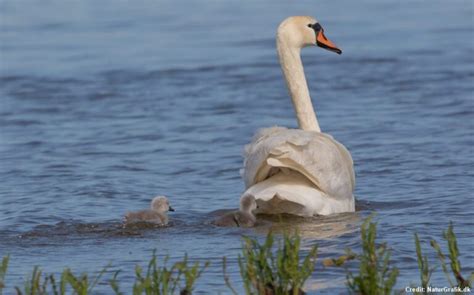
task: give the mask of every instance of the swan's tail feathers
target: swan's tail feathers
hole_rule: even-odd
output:
[[[245,147],[244,169],[241,174],[244,180],[247,189],[272,177],[281,171],[288,170],[298,173],[301,177],[292,177],[291,181],[296,181],[301,184],[305,183],[321,192],[341,201],[346,202],[352,198],[355,182],[352,157],[346,148],[329,135],[323,133],[273,127],[258,131],[251,143]]]

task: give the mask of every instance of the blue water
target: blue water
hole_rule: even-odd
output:
[[[95,272],[110,262],[112,270],[122,269],[121,286],[125,292],[131,289],[136,264],[144,265],[155,247],[160,258],[168,254],[174,262],[187,252],[191,258],[211,261],[211,265],[198,283],[197,293],[228,293],[221,274],[221,256],[228,256],[228,272],[237,289],[242,290],[236,261],[243,235],[265,237],[268,225],[249,230],[216,228],[207,224],[212,210],[236,207],[244,185],[239,175],[242,149],[258,128],[276,125],[296,127],[296,121],[276,57],[274,35],[278,22],[290,15],[314,15],[322,22],[326,35],[344,50],[341,56],[313,47],[302,51],[306,74],[321,127],[349,148],[355,161],[358,212],[308,220],[291,219],[283,223],[284,228],[299,228],[305,248],[318,243],[320,259],[341,255],[346,247],[360,249],[358,226],[364,217],[376,211],[380,238],[392,247],[393,262],[401,269],[397,289],[419,281],[414,253],[413,232],[418,232],[425,242],[432,238],[441,241],[441,232],[453,221],[466,274],[474,269],[473,217],[474,163],[474,26],[472,1],[275,1],[100,1],[0,1],[0,255],[12,255],[6,283],[20,285],[36,264],[48,272],[59,272],[67,266],[78,272]],[[127,231],[119,227],[124,212],[147,207],[152,196],[165,193],[176,210],[171,228]],[[344,292],[344,269],[325,268],[319,264],[306,289],[312,292]],[[432,278],[435,285],[447,286],[439,267]],[[422,248],[436,265],[434,251],[425,243]]]

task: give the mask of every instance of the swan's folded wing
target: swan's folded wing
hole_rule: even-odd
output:
[[[277,127],[261,129],[249,145],[245,146],[245,154],[244,167],[242,174],[247,188],[266,179],[279,169],[287,168],[302,174],[312,182],[318,189],[331,196],[338,199],[352,198],[355,180],[354,175],[352,158],[344,146],[335,140],[329,135],[323,133]]]

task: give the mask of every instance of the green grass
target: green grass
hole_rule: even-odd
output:
[[[4,294],[3,293],[3,289],[5,288],[5,276],[7,271],[9,260],[9,255],[8,255],[4,257],[3,256],[2,262],[0,266],[0,295]]]
[[[209,262],[205,262],[201,268],[201,262],[196,262],[191,265],[189,263],[187,253],[183,260],[176,263],[169,268],[167,266],[168,257],[165,257],[162,267],[158,267],[156,253],[154,252],[148,266],[146,274],[144,274],[140,266],[137,266],[135,271],[136,279],[133,289],[133,294],[136,295],[147,294],[145,295],[158,294],[164,295],[171,294],[175,294],[178,289],[181,295],[192,294],[196,280],[200,277],[204,270],[209,266]],[[181,285],[184,277],[184,284],[182,287]]]
[[[390,258],[390,252],[386,244],[376,245],[376,230],[377,224],[372,222],[372,216],[365,220],[361,227],[362,252],[359,254],[354,254],[349,248],[346,252],[346,254],[336,259],[326,259],[322,262],[324,266],[345,266],[346,262],[352,260],[356,260],[359,267],[359,272],[355,274],[346,269],[347,275],[347,284],[348,288],[352,293],[368,295],[377,294],[388,294],[401,293],[393,290],[399,271],[395,266],[391,265]],[[443,234],[443,238],[446,240],[449,255],[445,255],[436,241],[432,240],[431,245],[435,250],[441,264],[441,267],[451,287],[456,287],[463,289],[467,287],[471,288],[474,280],[474,273],[471,273],[469,280],[465,279],[462,273],[456,236],[453,230],[452,222]],[[423,288],[423,292],[414,292],[420,294],[429,294],[428,289],[431,285],[430,283],[431,277],[436,267],[430,268],[427,256],[422,254],[421,247],[421,243],[417,234],[415,232],[414,236],[415,244],[415,248],[420,278],[418,286]],[[447,261],[447,256],[450,262],[451,274],[448,270]]]
[[[210,264],[208,261],[204,263],[203,267],[200,267],[200,262],[194,262],[193,266],[188,265],[188,257],[186,253],[184,259],[184,260],[176,264],[176,268],[178,269],[179,273],[184,276],[184,286],[180,292],[181,295],[185,295],[192,294],[194,287],[196,281]]]
[[[265,241],[261,245],[256,238],[245,237],[242,252],[238,259],[241,276],[244,282],[244,287],[246,294],[270,294],[274,295],[293,294],[304,294],[303,289],[304,282],[313,274],[317,256],[317,246],[312,246],[305,258],[300,258],[300,253],[301,239],[297,234],[291,235],[285,233],[275,246],[275,236],[269,231]],[[227,278],[226,283],[235,294],[237,292],[231,287]]]
[[[102,269],[94,278],[90,279],[89,275],[85,273],[78,275],[73,274],[70,269],[65,269],[61,275],[58,283],[56,279],[52,274],[48,276],[43,274],[41,270],[38,266],[35,266],[32,273],[24,283],[22,288],[16,286],[15,288],[17,295],[45,295],[49,294],[60,295],[68,294],[68,286],[70,289],[72,294],[82,295],[91,294],[93,289],[98,283],[103,275],[106,271],[106,268]]]
[[[451,287],[458,287],[462,289],[466,287],[471,287],[474,280],[474,273],[471,273],[469,279],[466,279],[462,274],[461,267],[461,263],[459,260],[459,253],[456,236],[454,232],[452,223],[451,222],[447,230],[443,232],[443,238],[446,240],[449,253],[448,257],[450,264],[451,274],[449,272],[446,263],[446,255],[442,251],[440,246],[435,240],[431,240],[431,245],[435,250],[438,256],[443,271]],[[451,275],[453,276],[455,280],[452,280]]]
[[[168,257],[163,260],[163,266],[159,266],[155,252],[154,250],[145,273],[138,264],[135,270],[135,281],[131,294],[138,295],[144,294],[148,295],[155,294],[165,295],[178,293],[184,295],[192,294],[196,280],[200,277],[204,270],[209,266],[209,262],[204,263],[202,267],[200,262],[190,263],[187,254],[184,259],[174,264],[170,267],[167,267]],[[93,277],[85,273],[77,275],[67,268],[62,273],[58,282],[53,274],[45,276],[37,265],[33,270],[32,274],[26,279],[22,287],[15,286],[16,295],[43,295],[52,294],[56,295],[73,294],[80,295],[93,294],[93,289],[100,283],[106,283],[103,278],[107,271],[108,267],[104,267],[98,274]],[[114,294],[129,294],[129,292],[121,293],[119,275],[121,271],[116,271],[108,281],[108,284]],[[5,286],[3,281],[8,265],[9,255],[3,259],[0,269],[0,278],[2,283],[0,293]]]
[[[146,273],[145,274],[140,266],[136,266],[135,273],[136,277],[135,282],[133,288],[133,295],[146,294],[173,294],[177,287],[178,283],[177,279],[172,276],[172,275],[175,270],[173,265],[170,269],[166,265],[168,260],[167,256],[164,260],[162,268],[158,266],[157,259],[155,251],[154,251],[151,259],[148,265]]]
[[[75,274],[67,267],[57,279],[53,274],[45,275],[39,267],[34,267],[32,272],[21,286],[14,287],[16,294],[35,295],[52,294],[56,295],[73,294],[81,295],[92,294],[95,287],[99,284],[109,286],[110,292],[115,294],[152,295],[158,294],[163,295],[172,294],[189,295],[193,293],[196,283],[208,267],[210,262],[191,262],[186,254],[181,261],[168,266],[168,256],[159,262],[154,250],[145,270],[138,264],[135,269],[135,280],[132,290],[122,291],[120,287],[120,270],[113,272],[107,271],[108,266],[92,276],[86,273]],[[278,237],[270,232],[262,242],[255,238],[243,237],[242,253],[237,257],[245,294],[286,295],[306,294],[303,289],[306,281],[314,275],[317,253],[316,245],[305,251],[306,255],[302,256],[301,239],[298,234],[284,234]],[[404,290],[393,290],[400,271],[391,263],[389,246],[384,243],[377,243],[377,225],[369,216],[361,226],[361,250],[359,254],[347,249],[345,254],[335,259],[325,259],[322,263],[324,267],[346,267],[347,283],[348,292],[365,295],[399,293]],[[448,254],[444,253],[441,246],[433,239],[430,243],[439,262],[440,267],[444,274],[449,285],[454,288],[472,287],[474,279],[474,272],[467,278],[462,270],[457,240],[451,223],[443,234]],[[422,254],[420,237],[414,233],[414,254],[417,258],[420,280],[415,286],[423,287],[425,291],[431,286],[431,277],[437,267],[430,267],[427,256]],[[10,258],[7,254],[2,260],[0,266],[0,294],[8,287],[5,278]],[[239,294],[233,287],[226,272],[227,258],[224,256],[222,265],[225,284],[233,294]],[[442,286],[443,282],[435,282]],[[347,268],[350,262],[351,269]]]
[[[390,258],[390,251],[385,243],[380,245],[376,245],[376,223],[371,222],[373,217],[368,217],[361,227],[362,252],[355,256],[359,263],[359,272],[355,274],[349,271],[347,275],[347,285],[352,292],[359,294],[375,295],[384,294],[390,294],[396,282],[396,280],[399,274],[399,270],[391,265]]]
[[[426,294],[428,294],[428,287],[430,286],[430,282],[431,276],[435,268],[430,268],[429,265],[427,256],[422,254],[420,241],[417,233],[414,234],[415,242],[415,246],[417,257],[418,267],[420,274],[420,287],[422,287],[424,291],[419,293]]]

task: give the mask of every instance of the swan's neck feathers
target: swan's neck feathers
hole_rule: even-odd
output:
[[[298,122],[299,128],[304,130],[321,132],[313,107],[306,80],[300,54],[300,47],[291,47],[282,36],[277,36],[277,48],[280,62],[286,82],[295,110]]]

